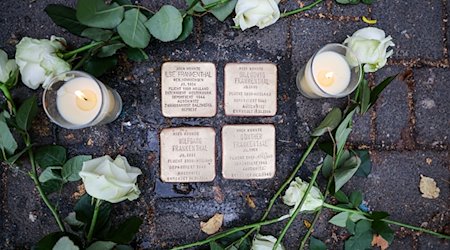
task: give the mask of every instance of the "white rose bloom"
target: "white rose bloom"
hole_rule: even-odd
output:
[[[261,29],[273,24],[280,18],[280,12],[278,6],[279,0],[238,0],[235,8],[236,16],[237,17],[233,18],[235,25],[239,26],[243,30],[254,26],[258,26]]]
[[[9,79],[11,75],[12,74],[16,71],[17,67],[17,66],[14,59],[9,59],[8,61],[8,57],[7,55],[4,51],[0,49],[0,83],[6,83]]]
[[[71,70],[70,64],[57,56],[57,52],[64,50],[66,42],[63,38],[52,36],[50,40],[44,39],[34,39],[27,37],[23,38],[16,47],[16,61],[19,67],[23,83],[30,88],[36,89],[47,80],[58,74]],[[48,85],[49,81],[46,82]]]
[[[282,199],[285,204],[289,206],[293,206],[295,207],[289,211],[291,215],[299,205],[308,187],[309,183],[303,181],[297,176],[294,181],[291,182],[289,187],[286,191]],[[300,211],[314,211],[319,208],[323,205],[323,197],[320,191],[317,187],[313,186],[312,187]]]
[[[253,240],[251,250],[272,250],[277,240],[278,239],[270,235],[265,236],[263,235],[257,234]],[[275,250],[283,250],[285,249],[280,243]]]
[[[390,46],[396,46],[392,41],[392,37],[390,36],[386,37],[384,31],[380,29],[372,27],[368,27],[359,30],[355,32],[352,36],[347,38],[344,42],[344,45],[348,46],[356,55],[360,63],[364,65],[364,72],[374,72],[383,67],[386,63],[388,58],[393,54],[393,50],[387,51]]]
[[[83,163],[82,169],[79,174],[83,181],[87,193],[93,197],[98,199],[105,200],[112,203],[117,203],[127,199],[131,201],[139,197],[140,191],[136,185],[137,177],[138,175],[142,174],[141,170],[138,168],[130,166],[126,158],[122,156],[118,155],[114,161],[109,156],[105,156],[90,160]]]

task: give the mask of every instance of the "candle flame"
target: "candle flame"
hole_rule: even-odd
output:
[[[333,78],[334,74],[333,72],[329,72],[325,74],[325,77],[329,79]]]
[[[86,101],[88,100],[83,92],[79,90],[77,90],[76,92],[75,90],[75,95],[80,99],[84,99]]]

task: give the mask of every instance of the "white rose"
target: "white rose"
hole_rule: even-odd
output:
[[[6,83],[14,73],[17,69],[17,64],[16,66],[15,60],[11,59],[8,60],[8,56],[7,55],[4,51],[0,49],[0,83]]]
[[[299,178],[297,176],[294,181],[291,182],[289,187],[286,191],[282,199],[285,204],[289,206],[293,206],[295,207],[289,211],[291,215],[299,205],[304,196],[309,184],[310,183],[304,182]],[[323,197],[320,191],[317,187],[313,186],[308,194],[306,199],[301,208],[300,211],[314,211],[319,208],[323,205]]]
[[[90,160],[83,163],[82,169],[79,174],[83,181],[87,193],[93,197],[98,199],[105,200],[112,203],[117,203],[127,199],[131,201],[139,197],[140,191],[136,185],[137,177],[138,175],[142,174],[141,170],[135,167],[131,167],[125,157],[118,155],[114,161],[109,156],[105,156]]]
[[[278,6],[279,0],[238,0],[235,8],[236,16],[234,19],[235,25],[239,26],[243,30],[254,26],[258,26],[261,29],[273,24],[280,18],[280,12]]]
[[[70,70],[71,68],[69,64],[57,55],[58,52],[64,50],[66,41],[62,38],[52,36],[50,40],[44,39],[34,39],[27,37],[23,38],[16,47],[16,61],[19,67],[23,83],[30,88],[36,89],[45,81],[56,75]],[[46,84],[50,83],[47,80]]]
[[[270,235],[265,236],[263,235],[257,234],[253,240],[251,250],[272,250],[277,240],[278,239]],[[283,250],[285,249],[280,243],[275,250]]]
[[[364,64],[364,72],[374,72],[383,67],[386,63],[388,58],[393,54],[393,50],[387,51],[388,47],[396,45],[392,41],[392,37],[390,36],[386,37],[384,31],[380,29],[372,27],[369,27],[358,30],[352,36],[347,38],[344,42],[344,45],[348,46],[355,54],[361,64]]]

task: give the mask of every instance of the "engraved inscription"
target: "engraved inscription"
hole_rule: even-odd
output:
[[[171,128],[162,130],[160,135],[161,143],[161,180],[165,182],[205,182],[212,181],[215,177],[215,131],[211,128]]]
[[[225,114],[231,116],[275,116],[277,109],[277,105],[276,101],[277,95],[277,69],[274,64],[266,63],[228,63],[225,68]]]
[[[223,177],[229,179],[264,179],[273,177],[275,173],[275,129],[273,125],[225,125],[222,130],[222,142],[223,152],[222,159]]]
[[[216,113],[216,72],[215,65],[211,63],[171,62],[163,63],[161,75],[162,81],[161,88],[162,110],[163,115],[167,117],[213,117]]]

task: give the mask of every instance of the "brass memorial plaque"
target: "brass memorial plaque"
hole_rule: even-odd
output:
[[[160,134],[161,146],[161,157],[160,161],[161,171],[161,180],[165,182],[206,182],[213,181],[215,177],[215,130],[212,128],[202,127],[190,128],[173,128],[163,129]]]
[[[223,177],[227,179],[263,179],[272,178],[275,173],[275,127],[272,125],[225,125],[222,130],[222,146],[223,150],[222,159],[222,169]]]
[[[277,111],[277,68],[275,64],[267,63],[228,63],[225,67],[225,94],[224,98],[225,114],[229,116],[274,116]]]
[[[213,117],[216,113],[217,106],[216,103],[216,69],[214,63],[198,62],[167,62],[162,65],[161,79],[161,90],[162,114],[166,117]]]

